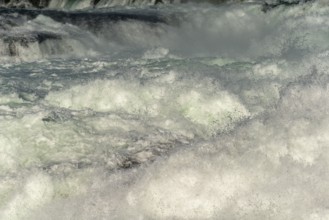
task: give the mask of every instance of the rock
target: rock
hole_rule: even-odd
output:
[[[2,1],[0,0],[0,6],[3,6],[11,8],[44,8],[49,6],[50,0],[2,0]]]
[[[315,1],[313,0],[276,0],[278,1],[269,2],[271,3],[266,2],[263,4],[262,11],[265,12],[266,12],[275,8],[282,5],[287,6],[292,6],[308,2]]]

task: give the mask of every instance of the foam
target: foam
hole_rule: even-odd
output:
[[[177,149],[166,157],[159,159],[151,165],[128,171],[118,171],[107,175],[101,170],[91,170],[89,174],[93,179],[92,187],[85,182],[81,186],[84,193],[77,197],[70,197],[50,204],[35,214],[32,219],[42,219],[49,213],[54,213],[62,219],[77,218],[84,219],[113,217],[113,219],[129,219],[133,218],[146,219],[226,219],[325,219],[327,215],[327,182],[329,177],[325,172],[328,159],[328,116],[327,112],[328,102],[327,76],[313,72],[294,81],[281,90],[274,108],[265,114],[261,114],[240,125],[230,132],[218,135],[210,139],[193,142],[179,150]],[[114,123],[113,119],[101,122],[96,119],[91,123],[97,131],[112,132],[110,123]],[[152,82],[178,84],[175,71]],[[118,120],[115,125],[124,131],[131,130],[132,122]],[[269,70],[268,65],[264,65],[264,73],[268,73],[268,78],[273,79],[273,72]],[[121,85],[119,80],[109,80],[96,85],[109,85],[113,81],[117,85]],[[209,87],[201,93],[205,95],[214,91]],[[126,111],[119,104],[114,111]],[[85,90],[90,85],[95,88],[94,83],[83,85]],[[128,86],[138,92],[137,87]],[[200,94],[191,96],[200,98]],[[226,93],[216,87],[222,94]],[[211,99],[207,98],[209,102],[211,107]],[[267,74],[260,74],[263,78]],[[150,130],[141,130],[142,133]],[[134,126],[140,126],[137,122]],[[260,70],[258,65],[256,71]],[[73,183],[77,180],[71,179]]]
[[[243,172],[229,169],[217,174],[213,172],[215,166],[205,161],[201,161],[194,155],[187,154],[180,158],[174,157],[167,161],[166,165],[148,176],[144,177],[142,181],[138,182],[134,187],[131,193],[130,191],[126,198],[129,205],[150,218],[165,219],[171,218],[184,219],[209,219],[213,218],[214,214],[225,209],[231,198],[244,191],[249,188],[248,177],[244,176]],[[191,165],[198,161],[198,166]]]
[[[1,172],[11,171],[17,169],[16,156],[15,148],[12,146],[17,144],[11,143],[11,141],[16,141],[14,140],[8,140],[8,138],[1,136],[0,139],[0,145],[2,146],[0,150],[1,154],[0,158],[1,163],[0,161]]]
[[[183,13],[177,26],[162,26],[157,30],[165,30],[160,37],[152,32],[137,32],[130,38],[125,38],[104,57],[97,45],[98,37],[113,40],[106,32],[97,37],[89,33],[82,36],[74,47],[78,53],[82,42],[91,42],[80,50],[90,47],[102,55],[96,58],[54,59],[29,63],[7,64],[0,68],[0,154],[0,219],[62,220],[71,219],[233,219],[259,220],[268,219],[328,219],[328,148],[329,144],[328,89],[328,44],[325,40],[328,8],[313,3],[289,8],[279,7],[260,16],[259,5],[227,5],[218,8],[192,5],[173,9],[165,6],[163,10]],[[41,22],[48,31],[55,27],[62,30],[64,35],[77,36],[84,32],[78,28],[38,17],[26,27],[33,31]],[[130,22],[124,30],[125,23],[119,23],[112,30],[131,35],[131,31],[144,25]],[[43,53],[47,55],[56,42],[49,42],[41,47],[51,44]],[[233,44],[241,39],[243,44]],[[237,37],[229,39],[230,33]]]
[[[174,115],[182,116],[196,125],[201,125],[204,129],[210,129],[206,132],[210,134],[227,129],[235,122],[243,119],[249,116],[248,110],[240,103],[238,99],[225,91],[217,90],[214,87],[202,88],[202,84],[198,86],[194,85],[193,89],[190,87],[189,82],[183,82],[178,91],[172,88],[172,83],[159,85],[150,83],[146,86],[121,80],[105,81],[106,80],[99,81],[97,80],[85,85],[77,85],[67,90],[49,94],[46,99],[50,104],[61,107],[73,109],[74,110],[91,109],[102,112],[123,112],[144,117],[159,117],[167,119],[169,116]],[[163,79],[167,81],[168,77]]]
[[[41,173],[37,173],[29,177],[26,181],[22,190],[15,195],[13,197],[10,202],[6,205],[5,209],[1,212],[0,217],[3,219],[11,219],[15,220],[17,219],[28,218],[32,210],[39,209],[43,205],[51,200],[53,192],[52,188],[52,184],[50,179],[48,176]]]

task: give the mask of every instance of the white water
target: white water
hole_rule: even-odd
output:
[[[291,7],[279,7],[266,13],[261,12],[261,6],[257,4],[160,6],[156,10],[151,8],[130,8],[129,13],[150,14],[155,12],[165,18],[167,23],[151,23],[133,20],[114,22],[109,21],[98,27],[59,22],[45,15],[40,15],[30,20],[23,16],[1,17],[1,24],[8,24],[10,28],[1,30],[0,83],[0,219],[8,220],[123,219],[293,219],[317,220],[329,219],[328,200],[329,118],[328,63],[329,9],[322,1]],[[12,36],[34,36],[36,32],[59,34],[60,38],[25,43],[14,41],[16,54],[10,54],[8,39]],[[11,28],[9,19],[19,24]],[[103,9],[110,12],[123,9]]]

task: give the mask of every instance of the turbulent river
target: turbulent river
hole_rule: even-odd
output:
[[[31,4],[27,1],[0,1],[0,63],[0,220],[87,220],[91,219],[144,220],[158,219],[195,220],[209,219],[238,220],[325,220],[329,219],[329,6],[327,1],[218,2],[212,1],[87,1],[41,1]]]

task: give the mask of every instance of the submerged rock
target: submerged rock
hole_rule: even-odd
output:
[[[47,40],[52,39],[61,39],[61,36],[56,34],[43,32],[35,32],[27,35],[13,36],[0,36],[2,39],[4,44],[9,46],[8,47],[7,54],[10,56],[17,56],[19,55],[19,51],[18,47],[25,47],[25,48],[29,47],[29,44],[37,42],[39,44]]]
[[[277,1],[267,2],[265,1],[263,5],[262,10],[264,12],[266,12],[275,8],[282,5],[287,6],[292,6],[300,4],[310,2],[315,0],[275,0]]]
[[[3,6],[13,8],[32,8],[30,7],[39,8],[44,8],[48,6],[50,2],[50,0],[4,0],[0,1],[0,6]]]

